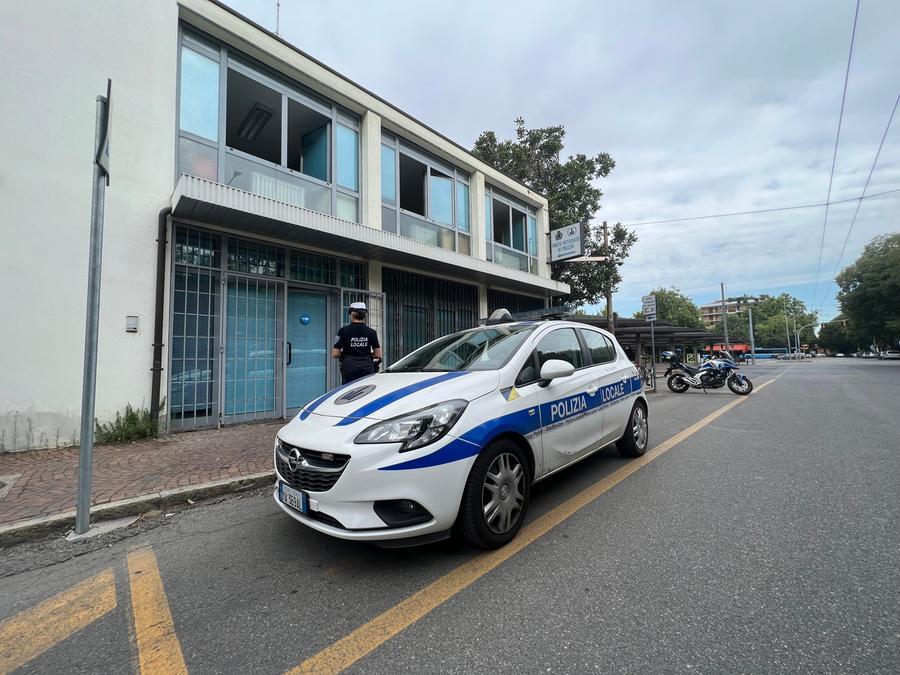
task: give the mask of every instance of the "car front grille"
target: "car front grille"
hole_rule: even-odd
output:
[[[279,441],[276,451],[276,468],[278,473],[290,487],[309,492],[324,492],[330,490],[336,483],[342,474],[350,458],[348,455],[325,453],[301,448]],[[295,468],[291,469],[291,453],[296,450],[300,457],[300,461],[294,460]]]

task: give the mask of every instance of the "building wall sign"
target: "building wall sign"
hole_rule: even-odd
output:
[[[551,247],[551,262],[557,262],[585,255],[584,254],[584,229],[580,223],[576,223],[555,229],[550,232]]]

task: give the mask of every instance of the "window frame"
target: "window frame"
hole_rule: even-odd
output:
[[[381,147],[391,149],[394,153],[394,203],[384,201],[382,192],[381,208],[395,212],[397,233],[399,233],[401,215],[406,216],[452,232],[455,252],[460,252],[460,237],[467,237],[469,241],[469,251],[471,256],[471,198],[470,175],[466,172],[433,156],[396,135],[387,131],[382,131]],[[401,198],[400,185],[400,164],[401,154],[424,165],[426,170],[424,185],[424,215],[400,207]],[[432,206],[431,183],[432,171],[436,171],[451,179],[451,224],[442,223],[434,218],[431,211]],[[468,201],[466,208],[469,212],[468,223],[469,231],[459,230],[458,184],[466,185]]]
[[[612,341],[602,332],[588,328],[583,327],[579,327],[578,332],[584,343],[584,353],[588,356],[592,366],[614,363],[618,360],[618,351]],[[593,355],[585,337],[587,333],[597,335],[606,343],[607,347],[611,352],[611,358],[605,361],[594,362]]]
[[[559,326],[546,331],[534,337],[535,342],[528,357],[523,363],[518,372],[513,386],[522,387],[541,381],[540,374],[541,367],[540,360],[537,354],[538,348],[541,342],[552,333],[563,330],[572,330],[575,334],[582,356],[582,366],[574,368],[576,372],[592,367],[594,364],[587,362],[591,360],[590,355],[580,331],[580,327],[570,326]],[[530,361],[536,369],[537,378],[526,382],[520,382],[519,377]]]
[[[501,265],[495,262],[494,250],[495,246],[527,259],[528,270],[513,268],[533,274],[538,274],[539,233],[537,231],[537,209],[508,195],[501,190],[485,183],[485,203],[483,207],[485,211],[485,236],[486,252],[488,261]],[[494,211],[493,206],[494,200],[504,204],[509,209],[509,239],[512,245],[514,239],[512,210],[514,209],[525,214],[524,249],[520,250],[511,245],[507,246],[494,240],[493,215]],[[529,218],[535,218],[535,254],[531,253],[529,249]],[[490,203],[490,209],[486,208]]]
[[[237,49],[206,35],[189,24],[180,21],[178,47],[178,75],[176,79],[175,148],[175,182],[181,174],[180,140],[184,138],[216,150],[216,164],[217,182],[227,184],[226,157],[230,155],[282,173],[294,180],[307,182],[330,190],[330,211],[326,214],[336,217],[338,193],[356,200],[356,223],[361,222],[362,168],[361,121],[358,116],[325,97],[290,80],[285,76],[257,62]],[[228,74],[230,69],[276,92],[281,97],[280,161],[276,163],[234,148],[227,145]],[[181,104],[182,48],[187,48],[217,61],[219,66],[218,135],[217,143],[180,129]],[[289,100],[328,118],[328,180],[324,181],[291,168],[287,165],[288,137],[288,104]],[[356,132],[357,190],[338,184],[336,173],[337,155],[337,128],[339,124]]]

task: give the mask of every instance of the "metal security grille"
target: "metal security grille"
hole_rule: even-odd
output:
[[[385,329],[381,338],[389,364],[393,363],[417,348],[438,337],[460,330],[474,326],[477,315],[477,287],[393,269],[385,268],[383,272],[383,287],[385,295]]]
[[[189,429],[208,426],[216,423],[218,387],[216,349],[220,302],[219,289],[219,274],[212,270],[188,268],[178,265],[174,272],[172,335],[170,350],[170,390],[168,403],[171,427],[176,430]]]
[[[230,423],[273,417],[281,413],[283,366],[283,322],[284,284],[260,279],[228,276],[226,280],[223,397],[223,422]]]
[[[285,277],[285,258],[284,249],[258,242],[234,238],[228,239],[227,269],[231,271],[275,277]]]
[[[291,251],[290,256],[290,279],[303,282],[330,285],[335,285],[335,260],[330,257],[305,252]]]
[[[182,227],[177,227],[176,231],[175,244],[175,263],[213,268],[217,268],[221,265],[220,256],[220,237],[214,234]]]
[[[367,263],[215,232],[176,223],[174,227],[171,281],[169,334],[166,343],[168,362],[168,387],[165,402],[170,430],[177,431],[281,416],[287,413],[289,377],[301,372],[306,384],[313,368],[321,379],[321,362],[325,362],[325,386],[332,386],[341,379],[336,362],[326,356],[333,334],[345,319],[350,302],[365,301],[369,308],[369,323],[383,336],[386,327],[384,293],[369,293]],[[311,348],[285,350],[292,339],[288,330],[303,324],[325,329],[322,338]],[[304,308],[298,316],[289,316],[290,299],[304,295],[325,297],[324,315]]]
[[[367,279],[366,274],[367,268],[365,264],[360,262],[346,261],[340,261],[340,286],[346,288],[361,289],[365,289],[367,285]]]
[[[366,322],[371,328],[375,329],[383,343],[383,335],[385,326],[384,313],[384,300],[385,294],[361,290],[343,289],[341,291],[341,324],[346,323],[349,312],[349,307],[351,303],[358,302],[362,302],[366,304],[368,312]]]
[[[497,309],[505,308],[514,314],[518,312],[525,312],[545,308],[545,302],[543,298],[531,296],[522,295],[494,289],[488,289],[488,304],[489,314]]]

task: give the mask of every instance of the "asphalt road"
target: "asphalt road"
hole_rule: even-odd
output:
[[[416,607],[416,593],[443,578],[450,587],[461,571],[483,563],[485,555],[454,541],[399,552],[329,539],[287,519],[263,490],[148,518],[137,527],[80,547],[53,540],[0,550],[0,636],[22,633],[21,639],[0,641],[0,668],[21,665],[21,672],[176,672],[178,655],[191,673],[284,673],[383,613],[408,620],[371,630],[351,672],[746,672],[751,671],[896,672],[900,666],[898,643],[900,598],[897,451],[900,447],[900,362],[819,359],[807,362],[766,364],[747,369],[758,389],[744,401],[698,429],[691,425],[738,398],[726,391],[655,394],[651,399],[651,448],[685,429],[693,432],[489,570],[448,591],[447,600],[411,619],[396,608]],[[564,508],[575,495],[630,465],[611,448],[537,487],[529,514],[532,525]],[[146,635],[163,633],[149,659]],[[53,621],[71,625],[45,636]],[[154,553],[159,575],[147,558],[147,548]]]

